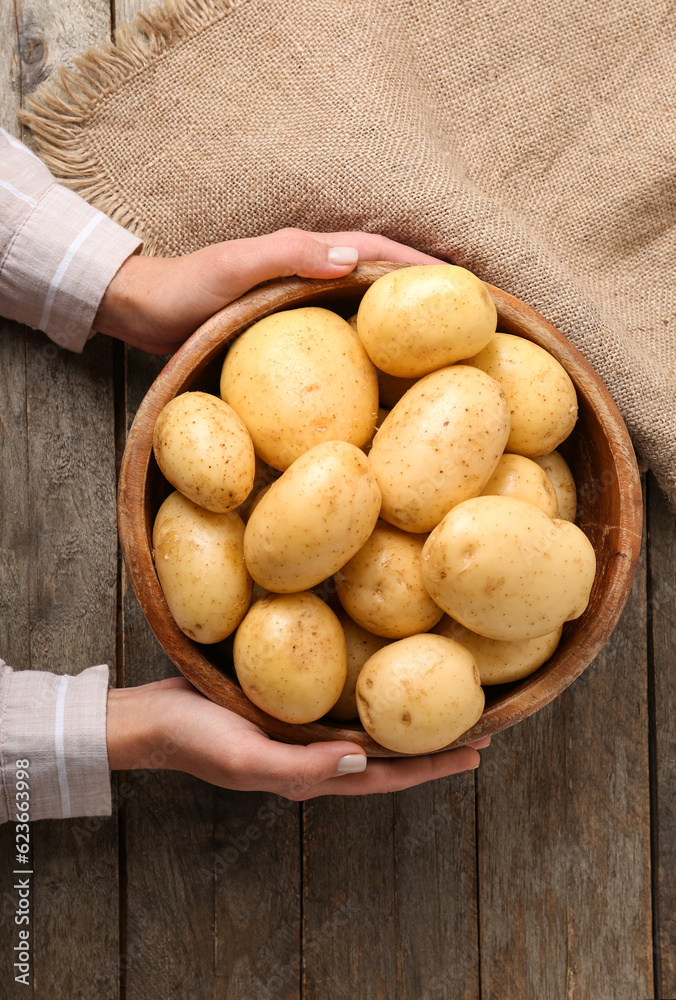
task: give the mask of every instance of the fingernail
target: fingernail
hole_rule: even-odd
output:
[[[337,771],[339,775],[343,774],[363,772],[366,768],[367,764],[367,759],[365,755],[359,754],[351,754],[343,756],[338,760]]]
[[[490,745],[491,739],[490,735],[481,739],[474,744],[475,748],[479,749],[484,748]]]
[[[328,262],[335,265],[345,266],[355,264],[358,260],[358,253],[357,249],[350,247],[331,247],[328,252]]]

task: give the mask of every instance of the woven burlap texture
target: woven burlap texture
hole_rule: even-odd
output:
[[[27,118],[43,158],[67,184],[144,238],[148,253],[182,254],[211,242],[266,233],[289,225],[318,230],[361,229],[378,232],[459,264],[535,307],[579,348],[604,379],[627,423],[637,449],[651,465],[664,489],[676,500],[676,16],[672,3],[647,0],[366,0],[353,4],[324,0],[219,0],[176,0],[116,32],[116,45],[106,44],[37,92]]]

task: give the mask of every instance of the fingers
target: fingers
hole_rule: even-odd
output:
[[[436,754],[419,757],[395,759],[369,759],[367,767],[364,773],[329,779],[315,789],[314,795],[342,794],[347,795],[375,794],[400,791],[426,782],[477,768],[481,760],[476,749],[468,746]]]
[[[353,775],[364,769],[368,761],[363,751],[352,743],[345,741],[325,742],[303,746],[283,744],[262,737],[248,740],[244,752],[246,759],[241,762],[240,773],[247,773],[247,788],[272,791],[296,802],[315,796],[326,781],[346,774]]]
[[[359,251],[359,261],[372,260],[385,260],[399,263],[420,264],[441,264],[446,262],[400,243],[396,242],[378,234],[371,234],[360,232],[350,231],[333,233],[311,233],[313,237],[332,246],[341,243],[354,247]]]
[[[246,771],[251,784],[247,787],[270,790],[296,801],[329,794],[361,795],[398,791],[425,782],[476,768],[480,761],[478,750],[490,744],[490,737],[486,737],[468,746],[436,754],[408,758],[386,759],[367,758],[360,748],[349,742],[329,742],[300,746],[280,744],[269,740],[253,739],[246,748]]]
[[[297,275],[301,277],[326,278],[343,276],[353,270],[359,258],[359,250],[351,245],[342,245],[340,240],[317,240],[312,234],[296,229],[286,229],[264,236],[221,243],[193,255],[194,262],[200,265],[202,277],[210,288],[218,294],[219,284],[227,285],[227,295],[230,300],[262,282],[279,277]]]
[[[381,260],[412,264],[431,264],[443,262],[380,235],[356,232],[312,233],[297,229],[285,229],[260,237],[222,242],[181,257],[157,259],[133,256],[124,263],[109,285],[96,317],[96,329],[153,353],[171,353],[207,318],[257,285],[270,279],[294,275],[311,278],[336,278],[350,274],[358,261]]]
[[[227,291],[226,298],[230,301],[259,283],[275,278],[294,275],[311,278],[327,278],[344,276],[353,270],[359,260],[390,260],[395,262],[417,264],[442,263],[434,258],[378,235],[355,232],[323,233],[311,233],[298,229],[286,229],[264,236],[221,243],[192,255],[198,278],[209,293],[218,296]]]

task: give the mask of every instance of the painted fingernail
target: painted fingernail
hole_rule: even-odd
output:
[[[365,755],[359,754],[351,754],[343,756],[338,760],[337,771],[338,775],[345,774],[362,772],[366,769],[367,763],[367,759]]]
[[[358,260],[358,253],[357,249],[350,247],[331,247],[328,252],[328,262],[335,265],[345,266],[355,264]]]

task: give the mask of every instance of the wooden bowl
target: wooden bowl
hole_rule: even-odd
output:
[[[154,633],[179,670],[207,697],[254,722],[271,736],[288,742],[305,743],[335,739],[350,739],[372,756],[398,756],[375,743],[358,724],[324,721],[294,726],[275,719],[252,704],[240,689],[223,646],[202,646],[187,638],[175,624],[164,599],[152,559],[152,525],[160,504],[172,489],[159,472],[152,450],[153,426],[165,403],[184,391],[200,389],[218,393],[221,364],[229,344],[254,322],[278,310],[312,304],[332,308],[346,317],[353,313],[362,295],[376,278],[402,265],[379,262],[360,265],[350,276],[334,280],[280,279],[257,288],[212,317],[189,339],[164,368],[141,403],[129,435],[122,464],[119,491],[119,526],[122,549],[133,588]],[[582,355],[550,324],[534,310],[502,291],[489,286],[499,314],[499,330],[523,336],[545,348],[564,366],[576,386],[580,415],[574,432],[562,448],[578,484],[578,524],[591,540],[597,556],[597,572],[588,608],[582,617],[566,624],[559,647],[549,661],[528,678],[516,683],[486,690],[486,708],[479,722],[452,745],[461,745],[512,726],[550,702],[589,665],[613,631],[628,598],[639,554],[642,523],[640,479],[631,442],[621,417],[606,388]]]

